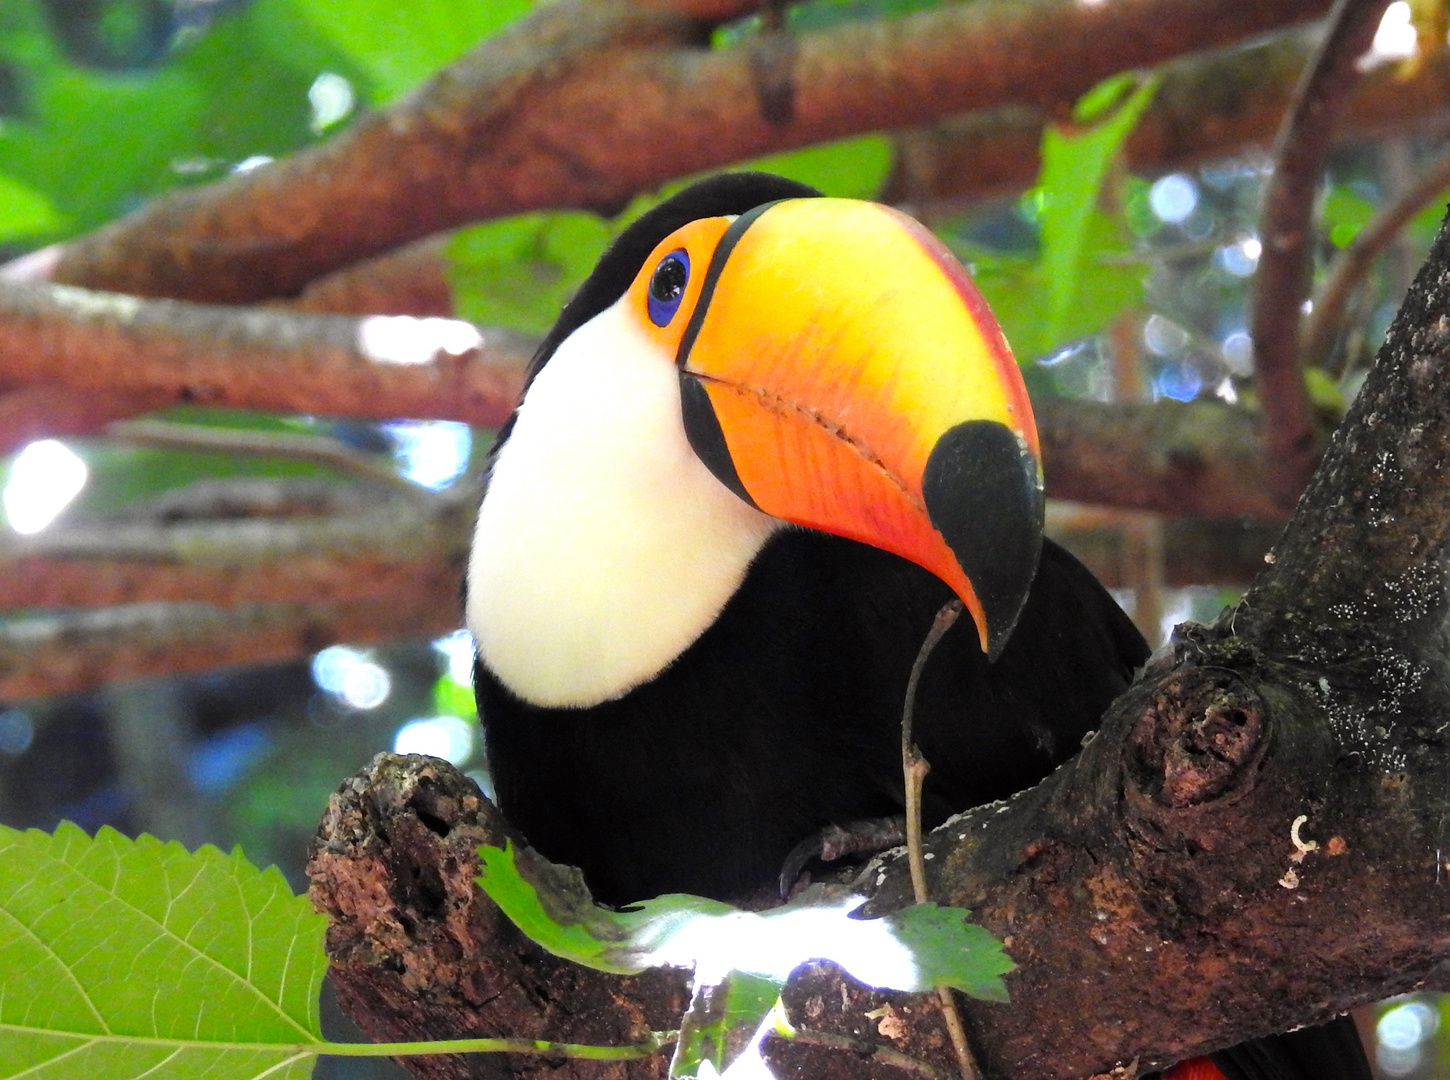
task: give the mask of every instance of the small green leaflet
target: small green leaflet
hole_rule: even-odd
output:
[[[694,968],[692,1005],[683,1020],[670,1076],[715,1076],[744,1054],[758,1053],[760,1042],[772,1028],[780,1030],[778,996],[793,970],[811,959],[833,961],[862,983],[879,988],[921,992],[945,984],[986,1000],[1004,1002],[1009,998],[1001,977],[1014,966],[994,937],[982,928],[965,922],[968,911],[925,903],[877,920],[851,917],[865,899],[840,887],[813,886],[786,905],[763,912],[745,912],[719,902],[681,894],[664,895],[617,912],[594,905],[577,869],[552,865],[527,848],[518,852],[512,846],[479,848],[483,865],[478,884],[529,938],[558,956],[600,970],[629,975],[657,965]]]
[[[58,231],[65,225],[64,217],[45,193],[16,178],[0,174],[0,241],[8,241],[34,235]]]
[[[1051,127],[1044,137],[1041,185],[1046,192],[1048,205],[1042,223],[1044,273],[1050,291],[1046,337],[1055,344],[1074,334],[1072,310],[1091,278],[1099,277],[1102,268],[1090,266],[1092,252],[1110,249],[1116,229],[1098,205],[1110,168],[1162,80],[1153,75],[1128,94],[1136,79],[1131,74],[1108,79],[1087,93],[1075,107],[1074,120],[1094,125],[1083,132],[1069,134]]]
[[[805,961],[821,959],[837,963],[860,982],[877,988],[919,992],[944,984],[985,1000],[1007,1000],[1000,976],[1013,968],[998,942],[984,929],[965,922],[966,910],[922,904],[877,920],[852,917],[865,900],[843,888],[812,887],[786,905],[760,912],[746,912],[716,901],[680,894],[661,896],[617,913],[590,903],[576,871],[552,866],[530,851],[518,861],[512,845],[505,849],[483,846],[480,886],[531,939],[557,955],[591,967],[618,973],[636,973],[654,966],[694,967],[699,982],[716,983],[736,971],[784,982]],[[569,882],[560,895],[559,881]]]
[[[896,936],[909,946],[917,962],[922,966],[921,977],[926,984],[952,986],[982,1000],[1007,1003],[1010,997],[1001,977],[1015,967],[1000,943],[986,928],[964,921],[969,911],[928,902],[911,906],[894,915]]]
[[[698,1076],[706,1066],[717,1074],[722,1073],[743,1054],[754,1051],[773,1025],[765,1026],[764,1021],[774,1013],[779,1002],[780,985],[772,979],[735,972],[714,985],[698,984],[694,989],[691,1004],[682,1024],[670,1069],[670,1076]]]
[[[51,834],[0,827],[0,1079],[24,1075],[29,1080],[147,1075],[148,1080],[268,1077],[272,1080],[306,1080],[321,1037],[316,1000],[326,961],[322,946],[325,922],[274,868],[260,872],[240,855],[205,847],[194,853],[147,836],[133,841],[108,828],[92,839],[68,822]]]

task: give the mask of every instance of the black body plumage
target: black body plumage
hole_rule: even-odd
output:
[[[774,881],[790,848],[825,825],[900,813],[903,805],[899,725],[909,669],[937,610],[952,597],[948,587],[916,565],[872,547],[806,530],[790,529],[770,540],[715,624],[657,678],[615,700],[586,709],[545,709],[518,700],[482,665],[475,676],[499,805],[535,847],[552,860],[580,866],[597,898],[617,904],[675,890],[730,899]],[[952,812],[1030,787],[1072,754],[1148,653],[1140,634],[1087,570],[1061,548],[1048,544],[1028,606],[999,660],[988,665],[971,622],[964,619],[945,636],[923,673],[916,710],[918,742],[933,767],[925,788],[927,825],[938,823]]]

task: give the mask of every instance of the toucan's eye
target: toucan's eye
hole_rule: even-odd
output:
[[[648,285],[647,307],[651,321],[660,328],[668,325],[678,309],[689,277],[689,256],[684,248],[673,250],[662,258],[654,270]]]

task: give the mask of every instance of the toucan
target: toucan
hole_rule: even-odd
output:
[[[499,809],[546,858],[579,867],[596,899],[617,905],[672,891],[735,900],[775,883],[785,861],[824,829],[902,814],[900,722],[910,670],[937,612],[955,596],[970,615],[946,633],[923,670],[915,701],[915,737],[931,767],[923,795],[924,824],[1034,785],[1074,752],[1149,653],[1141,635],[1092,574],[1042,533],[1044,500],[1038,441],[1020,370],[976,286],[944,244],[910,216],[874,202],[828,198],[800,182],[745,172],[702,180],[645,213],[619,235],[539,345],[517,410],[495,438],[467,571],[466,618],[476,643],[475,690]],[[1369,1080],[1367,1066],[1312,1078]],[[1293,1070],[1264,1076],[1312,1080]]]

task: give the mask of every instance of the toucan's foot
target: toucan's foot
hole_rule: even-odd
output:
[[[862,820],[840,825],[829,825],[796,845],[786,858],[779,879],[779,890],[782,899],[788,899],[809,881],[806,871],[811,862],[831,863],[851,856],[874,855],[905,843],[906,836],[904,815],[885,818]]]

